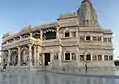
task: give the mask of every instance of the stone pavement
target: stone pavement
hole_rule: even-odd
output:
[[[114,77],[110,78],[106,77],[106,78],[104,77],[100,78],[102,77],[94,76],[95,77],[87,75],[83,76],[84,75],[78,75],[64,74],[49,72],[41,71],[37,72],[31,71],[26,71],[14,72],[10,71],[12,72],[0,73],[0,84],[119,84],[119,77]]]

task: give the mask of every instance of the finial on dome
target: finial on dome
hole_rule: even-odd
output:
[[[91,1],[89,0],[82,0],[85,1]]]
[[[83,0],[82,3],[87,1],[90,2],[90,0]]]

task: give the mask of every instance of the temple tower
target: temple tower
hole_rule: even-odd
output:
[[[79,17],[79,22],[80,26],[85,27],[91,26],[92,27],[98,27],[99,26],[98,19],[96,12],[91,2],[89,1],[91,0],[83,0],[81,3],[81,5],[79,9],[78,8],[77,13]]]

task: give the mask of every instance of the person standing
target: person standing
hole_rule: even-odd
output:
[[[85,70],[87,74],[87,70],[88,68],[87,63],[85,63]]]

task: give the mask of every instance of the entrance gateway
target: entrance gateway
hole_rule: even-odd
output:
[[[49,61],[50,63],[50,53],[44,53],[45,57],[44,62],[45,62],[45,66],[49,65],[48,64]]]

